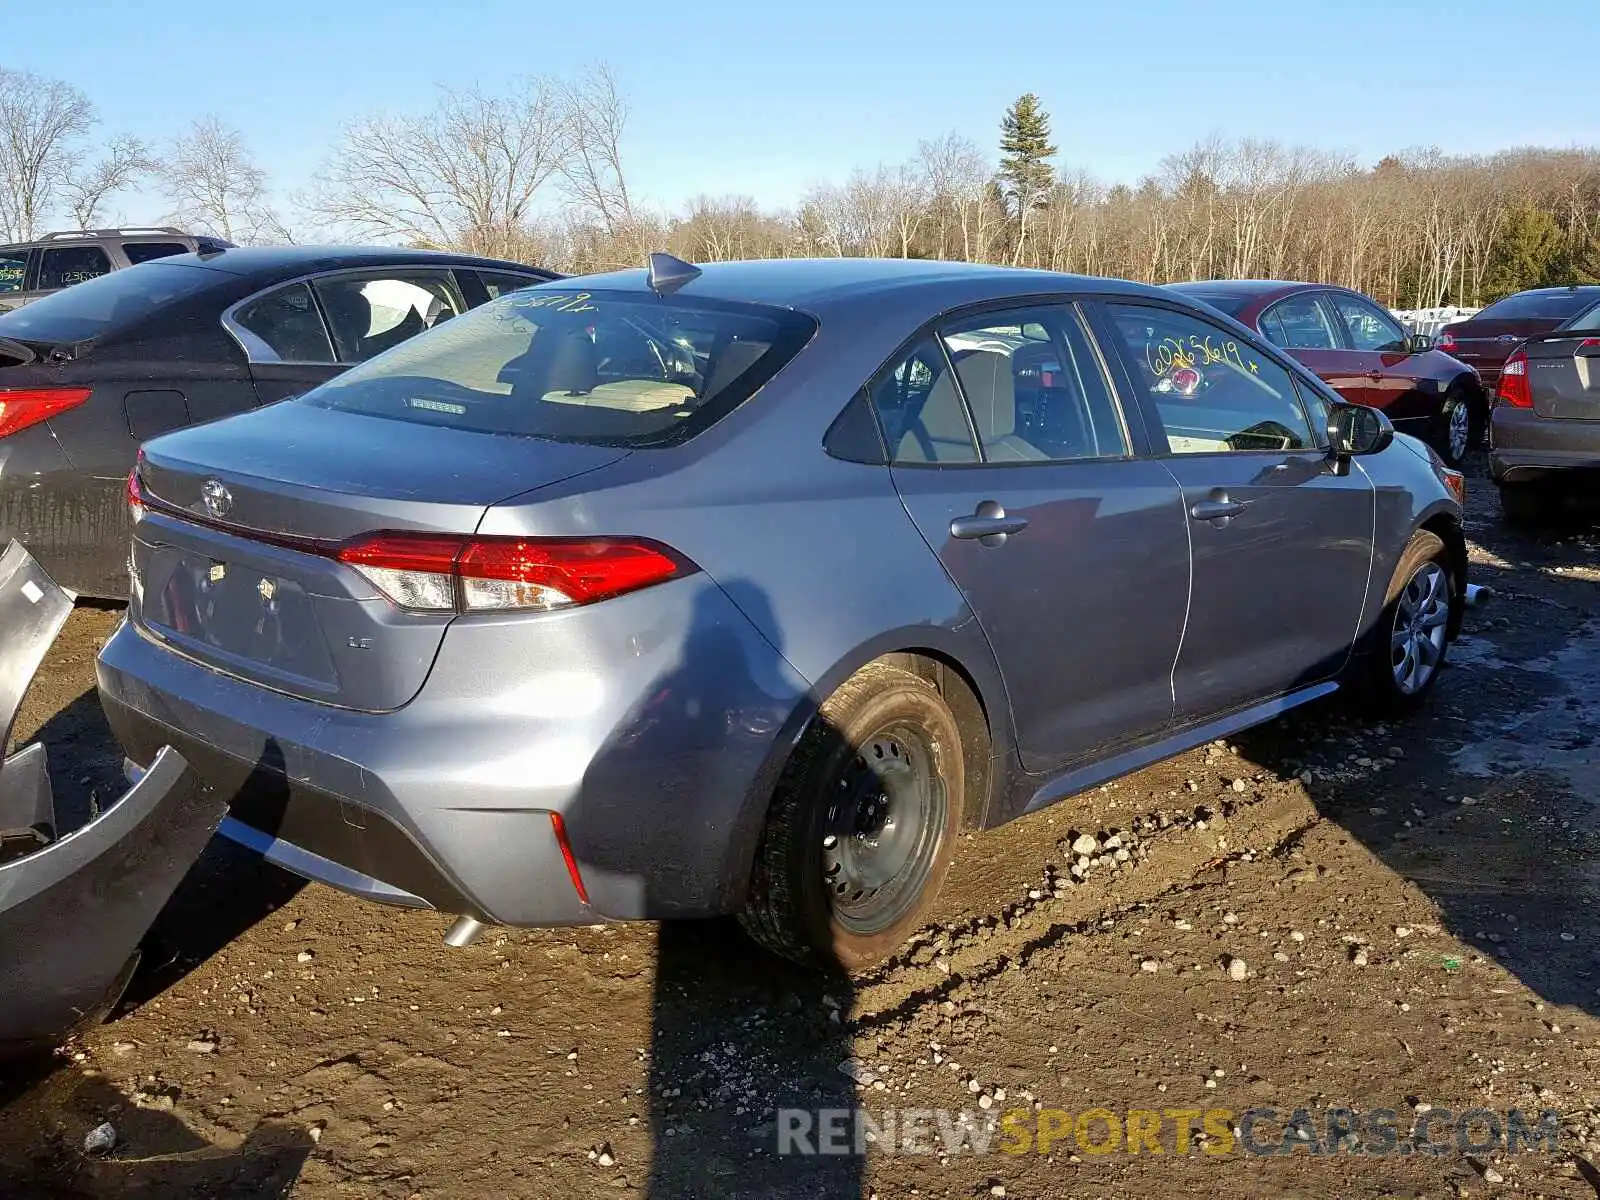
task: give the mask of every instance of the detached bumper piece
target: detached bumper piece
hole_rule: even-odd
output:
[[[139,943],[220,822],[226,805],[205,795],[181,755],[164,748],[136,785],[85,825],[63,836],[58,830],[44,746],[33,743],[0,763],[0,1057],[46,1050],[79,1027],[102,1018],[120,998],[138,962]],[[70,612],[73,600],[14,541],[0,557],[0,750],[7,746],[24,691]]]

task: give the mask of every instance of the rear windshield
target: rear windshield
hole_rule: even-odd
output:
[[[196,294],[228,277],[202,267],[156,261],[112,272],[63,289],[0,316],[0,336],[28,341],[75,342],[96,338],[128,326],[172,302]]]
[[[1594,293],[1543,293],[1531,292],[1512,295],[1490,305],[1474,315],[1473,320],[1494,319],[1513,319],[1565,320],[1595,301]]]
[[[751,396],[804,346],[816,329],[813,319],[784,309],[641,294],[536,288],[513,292],[401,344],[302,396],[298,402],[330,409],[474,431],[621,446],[669,445],[695,435]]]
[[[1240,312],[1244,310],[1254,297],[1239,296],[1222,293],[1209,293],[1185,290],[1185,294],[1191,298],[1205,303],[1231,317],[1237,318]]]
[[[1591,307],[1563,325],[1561,329],[1582,332],[1600,332],[1600,303],[1596,303]]]

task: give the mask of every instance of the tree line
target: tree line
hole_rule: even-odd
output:
[[[1246,137],[1213,137],[1164,159],[1147,179],[1113,183],[1059,164],[1047,114],[1036,95],[1022,95],[1001,118],[995,153],[957,134],[923,141],[906,161],[856,169],[844,180],[817,184],[789,209],[767,206],[751,196],[702,194],[671,213],[641,205],[629,185],[625,157],[628,104],[611,70],[599,64],[573,77],[534,76],[497,90],[443,88],[425,110],[360,114],[344,126],[309,186],[278,204],[243,135],[215,117],[201,117],[161,145],[106,133],[90,100],[71,84],[0,67],[0,235],[25,241],[56,221],[91,227],[132,190],[165,198],[170,222],[237,241],[360,239],[469,250],[581,273],[639,264],[649,250],[664,249],[694,261],[793,256],[881,256],[959,259],[1161,282],[1185,279],[1253,277],[1320,280],[1351,286],[1396,307],[1480,304],[1525,287],[1600,282],[1600,149],[1519,147],[1490,155],[1450,156],[1430,148],[1400,150],[1367,167],[1337,152]]]

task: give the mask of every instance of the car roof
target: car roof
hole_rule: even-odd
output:
[[[281,246],[228,247],[204,252],[170,256],[156,261],[200,266],[221,272],[239,275],[271,274],[283,272],[306,273],[367,266],[471,266],[555,275],[551,270],[510,261],[444,251],[382,246],[285,245]]]
[[[1245,298],[1262,298],[1272,295],[1292,293],[1297,290],[1317,288],[1332,288],[1336,290],[1346,290],[1335,285],[1295,281],[1255,279],[1237,279],[1233,280],[1196,280],[1173,283],[1165,286],[1189,295],[1214,295]]]
[[[677,290],[678,295],[712,300],[754,302],[811,312],[816,315],[883,303],[898,294],[925,296],[930,289],[937,291],[939,309],[1022,295],[1042,295],[1082,292],[1169,299],[1159,288],[1123,280],[969,263],[903,259],[831,258],[823,259],[772,259],[706,263],[701,274]],[[647,273],[643,268],[565,279],[554,287],[649,293]]]

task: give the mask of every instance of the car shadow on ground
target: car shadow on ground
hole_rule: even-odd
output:
[[[315,1143],[303,1126],[264,1121],[245,1138],[223,1136],[211,1143],[171,1113],[172,1097],[156,1095],[137,1105],[102,1077],[57,1068],[54,1060],[46,1058],[0,1064],[0,1175],[0,1191],[10,1200],[162,1200],[169,1197],[239,1196],[262,1200],[288,1195]],[[109,1125],[110,1144],[91,1152],[85,1149],[85,1138]],[[11,1107],[25,1095],[29,1103]]]
[[[659,929],[648,1075],[651,1162],[646,1193],[652,1200],[814,1197],[861,1200],[864,1158],[858,1154],[856,1082],[839,1068],[853,1055],[850,1021],[854,994],[848,976],[836,967],[801,968],[757,947],[732,917],[709,921],[665,921]],[[749,661],[753,630],[728,612],[727,599],[708,592],[693,610],[679,660],[643,691],[639,710],[618,723],[619,737],[594,758],[608,774],[587,779],[584,797],[566,813],[569,828],[614,827],[621,815],[608,804],[672,803],[693,822],[695,796],[631,788],[634,765],[642,772],[664,755],[701,760],[691,778],[714,780],[731,739],[763,737],[781,703],[781,685],[762,680],[763,664]],[[759,628],[774,629],[765,595],[749,583],[723,580],[721,591]],[[652,912],[667,908],[650,893],[671,875],[657,867],[637,881]],[[836,1136],[834,1153],[812,1153],[823,1125]],[[638,863],[622,861],[600,864],[637,875]],[[654,847],[661,861],[672,861],[673,845]],[[804,1130],[800,1138],[780,1138],[782,1128]]]
[[[1335,822],[1394,872],[1416,885],[1438,908],[1447,931],[1511,973],[1546,1001],[1600,1016],[1600,788],[1595,732],[1600,702],[1600,645],[1588,615],[1524,595],[1511,569],[1474,565],[1471,578],[1496,589],[1490,607],[1469,612],[1433,693],[1420,711],[1401,722],[1382,723],[1363,716],[1352,697],[1336,696],[1232,739],[1242,756],[1281,778],[1300,777],[1320,815]],[[1509,620],[1496,614],[1526,598],[1541,616]]]

